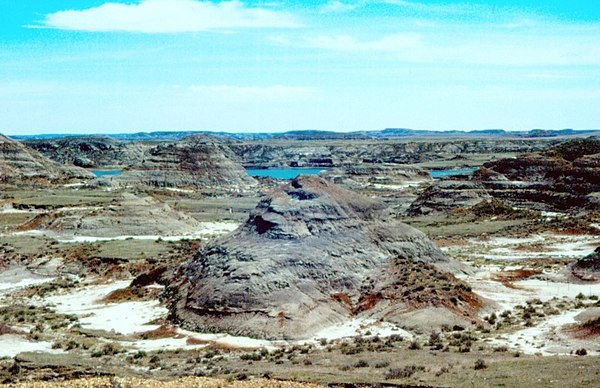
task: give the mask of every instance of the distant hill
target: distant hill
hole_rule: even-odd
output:
[[[600,129],[586,129],[582,130],[566,129],[555,130],[551,129],[534,129],[526,131],[509,131],[501,129],[488,129],[468,131],[456,130],[440,131],[407,129],[409,128],[387,128],[382,130],[345,132],[340,132],[310,129],[273,133],[243,133],[200,131],[167,131],[108,134],[103,135],[122,141],[176,141],[194,135],[209,135],[228,139],[247,140],[285,139],[290,140],[333,140],[376,139],[439,137],[490,137],[545,138],[567,136],[580,136],[596,134],[600,137]],[[76,134],[42,134],[40,135],[24,135],[10,136],[14,139],[25,140],[62,138],[74,136],[83,136]]]

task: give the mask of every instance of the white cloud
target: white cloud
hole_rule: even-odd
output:
[[[415,48],[421,46],[421,38],[419,34],[413,33],[402,33],[385,36],[376,40],[364,41],[360,41],[349,35],[321,36],[306,39],[306,44],[312,47],[342,51],[364,51],[387,52],[393,52]]]
[[[256,102],[256,100],[285,101],[308,98],[315,96],[318,92],[318,89],[312,87],[296,86],[276,85],[261,87],[263,86],[248,86],[226,85],[194,85],[189,87],[189,90],[195,94],[205,97],[238,101],[245,101]]]
[[[217,3],[209,1],[185,0],[144,0],[136,4],[106,3],[98,7],[81,10],[66,10],[47,15],[42,25],[46,27],[68,30],[104,32],[118,31],[144,33],[169,33],[206,31],[223,29],[246,28],[293,28],[301,26],[290,13],[262,8],[251,8],[236,0]]]
[[[363,3],[357,3],[353,4],[349,3],[345,3],[337,0],[332,0],[320,8],[322,13],[327,13],[346,12],[351,11],[363,5]]]
[[[375,39],[360,39],[351,35],[321,35],[314,37],[308,37],[298,41],[295,45],[320,49],[353,53],[364,55],[368,53],[385,53],[405,62],[468,65],[529,66],[600,65],[600,29],[595,27],[574,29],[554,27],[553,31],[549,34],[549,28],[536,30],[516,31],[496,28],[487,31],[475,26],[464,26],[459,28],[441,25],[434,29],[421,29],[419,33],[405,32],[385,35]],[[293,41],[279,38],[276,43],[293,45]]]

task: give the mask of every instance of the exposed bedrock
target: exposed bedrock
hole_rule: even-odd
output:
[[[259,204],[245,223],[232,233],[211,243],[177,271],[172,285],[165,294],[170,303],[172,319],[193,330],[226,332],[268,338],[307,338],[324,328],[347,321],[352,316],[370,317],[393,321],[402,321],[402,315],[419,309],[437,307],[442,308],[450,319],[471,322],[480,303],[467,286],[445,270],[458,270],[463,267],[447,257],[421,232],[390,217],[381,203],[339,187],[321,178],[302,176],[276,190]]]
[[[11,184],[29,184],[42,185],[63,183],[67,183],[74,180],[80,180],[93,179],[94,175],[83,169],[70,165],[62,165],[47,158],[38,152],[26,146],[19,142],[4,136],[0,135],[0,183]]]
[[[239,191],[253,187],[257,184],[254,178],[250,177],[241,165],[235,161],[235,155],[224,145],[216,139],[206,136],[196,136],[174,143],[167,143],[156,145],[146,150],[142,160],[124,169],[123,173],[112,180],[123,185],[142,185],[163,188],[183,188]]]
[[[446,212],[451,209],[474,206],[478,201],[487,201],[492,197],[516,207],[543,211],[576,212],[600,209],[600,141],[591,139],[580,139],[561,144],[542,153],[525,154],[518,157],[485,163],[483,168],[477,171],[468,178],[451,179],[435,182],[432,186],[419,196],[409,209],[409,214],[422,214],[434,211]]]

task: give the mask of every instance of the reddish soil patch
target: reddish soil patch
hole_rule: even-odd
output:
[[[126,288],[120,289],[113,291],[109,294],[100,300],[100,302],[107,303],[116,303],[128,301],[134,301],[147,300],[152,299],[157,297],[160,291],[156,289],[150,289],[138,287],[128,287]]]
[[[383,299],[381,292],[376,294],[371,294],[362,296],[357,306],[353,308],[353,314],[357,314],[369,310],[374,307],[377,303]]]
[[[492,279],[502,283],[505,287],[515,289],[521,289],[520,287],[516,286],[513,282],[521,280],[526,279],[533,276],[542,274],[543,272],[541,270],[527,269],[518,269],[516,270],[506,271],[494,273],[492,276]]]
[[[466,239],[462,238],[459,238],[455,239],[437,239],[433,240],[435,244],[439,247],[447,247],[460,246],[464,246],[468,244],[469,243]]]
[[[598,317],[582,324],[568,329],[566,331],[572,334],[575,338],[582,339],[587,339],[596,338],[600,337],[600,317]]]
[[[190,345],[197,345],[208,344],[209,342],[210,341],[201,340],[197,338],[192,337],[188,337],[186,341],[187,344]]]
[[[524,245],[518,245],[517,247],[513,248],[514,251],[523,252],[547,252],[550,250],[541,244],[536,244],[526,245],[522,244]]]
[[[171,338],[179,338],[183,337],[181,334],[177,333],[177,328],[174,326],[166,325],[162,325],[154,330],[139,333],[135,333],[134,336],[138,338],[148,339]]]
[[[331,295],[332,300],[333,300],[342,304],[348,307],[352,307],[352,303],[347,293],[336,293]]]
[[[46,222],[47,222],[48,219],[53,219],[58,217],[54,214],[50,215],[46,214],[39,214],[34,217],[28,221],[21,225],[16,228],[15,229],[15,230],[20,231],[28,231],[37,229]]]
[[[11,327],[6,324],[2,323],[0,323],[0,335],[9,334],[22,334],[20,333]]]

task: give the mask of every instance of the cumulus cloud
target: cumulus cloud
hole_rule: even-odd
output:
[[[185,0],[144,0],[135,4],[106,3],[97,7],[83,10],[65,10],[47,15],[42,23],[42,27],[70,30],[100,32],[110,32],[114,31],[144,33],[169,33],[206,31],[224,29],[249,28],[298,28],[300,24],[291,13],[263,8],[250,8],[238,0],[215,3],[208,1]]]

